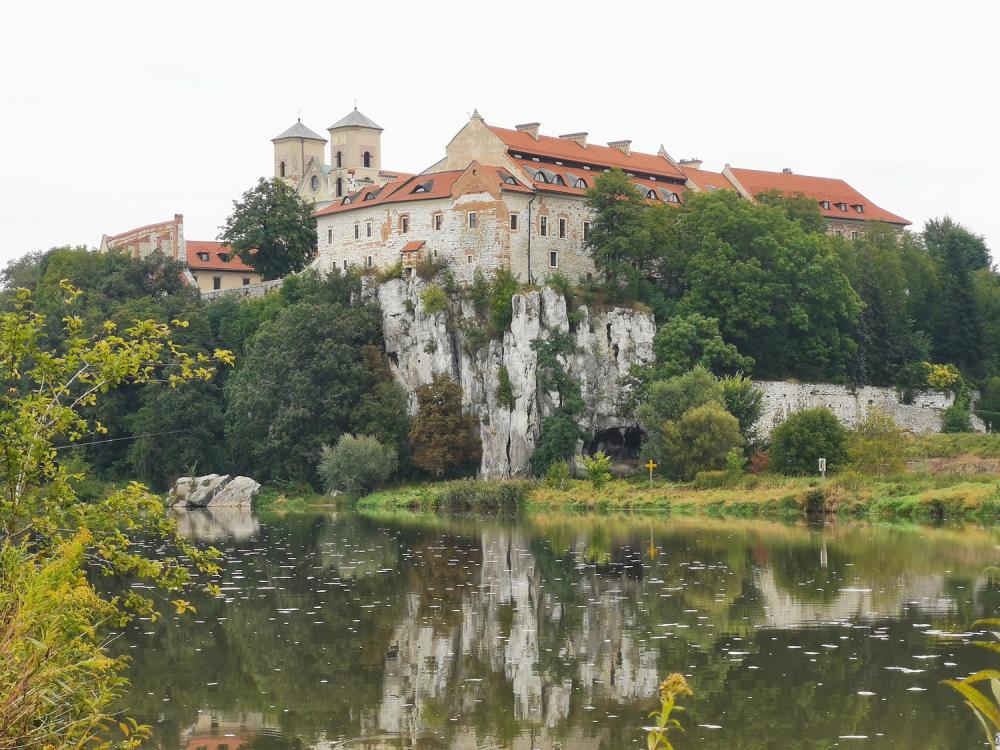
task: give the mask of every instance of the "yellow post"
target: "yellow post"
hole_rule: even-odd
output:
[[[646,465],[649,473],[649,483],[650,487],[652,486],[653,472],[658,466],[654,460],[650,458]]]

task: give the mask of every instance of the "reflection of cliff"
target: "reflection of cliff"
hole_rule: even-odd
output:
[[[205,711],[199,713],[196,723],[182,731],[180,737],[180,745],[183,750],[241,750],[251,744],[261,731],[268,731],[261,714],[243,714],[235,718],[225,718],[214,712]]]

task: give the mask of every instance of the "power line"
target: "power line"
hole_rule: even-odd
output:
[[[190,432],[194,431],[193,428],[153,433],[145,433],[137,435],[93,441],[82,443],[73,443],[68,445],[55,447],[55,451],[98,444],[137,439],[144,437],[158,436]]]

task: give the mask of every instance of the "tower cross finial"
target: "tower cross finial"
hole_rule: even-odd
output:
[[[297,109],[297,121],[300,122],[301,122],[301,108]]]

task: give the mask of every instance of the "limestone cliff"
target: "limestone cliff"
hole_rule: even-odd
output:
[[[619,416],[618,404],[623,394],[619,381],[634,364],[649,363],[653,358],[654,319],[650,314],[619,308],[594,314],[583,306],[575,312],[572,327],[565,299],[549,287],[513,296],[513,322],[500,340],[495,339],[475,350],[468,345],[462,327],[481,325],[468,301],[455,302],[447,312],[425,315],[419,295],[425,284],[418,279],[389,281],[378,288],[377,297],[382,309],[386,350],[397,378],[407,389],[414,410],[416,386],[430,382],[435,374],[448,374],[461,385],[465,404],[479,420],[483,447],[481,475],[485,477],[508,477],[528,474],[528,460],[538,439],[540,424],[558,404],[558,394],[538,391],[536,374],[538,360],[531,341],[548,338],[556,330],[571,334],[576,351],[560,361],[567,373],[579,383],[586,407],[579,423],[591,434],[633,428],[635,421]],[[511,407],[499,402],[496,394],[500,369],[506,367],[514,399]]]

